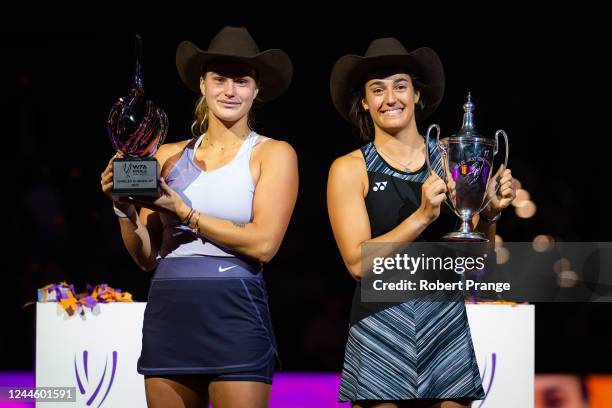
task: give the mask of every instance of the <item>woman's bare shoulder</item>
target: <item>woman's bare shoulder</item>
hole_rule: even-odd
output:
[[[180,155],[183,150],[192,139],[188,139],[180,141],[171,143],[167,143],[160,145],[157,151],[154,156],[159,162],[163,165],[165,161],[174,156]]]
[[[368,180],[367,171],[364,158],[359,148],[335,159],[331,166],[329,171],[328,186],[334,186],[333,188],[339,189],[343,191],[351,190],[360,191],[364,197],[367,193],[368,185]]]
[[[180,141],[169,143],[165,143],[159,146],[156,155],[163,156],[170,156],[177,153],[177,152],[182,151],[185,147],[192,139],[188,139]]]
[[[361,169],[365,170],[365,161],[362,153],[360,149],[357,149],[335,159],[332,165],[332,170],[337,170],[343,172],[348,172],[352,173],[359,174]]]
[[[291,144],[285,141],[272,138],[260,135],[257,141],[255,141],[254,148],[259,148],[261,157],[277,157],[281,156],[288,157],[295,157],[296,153],[294,149]]]

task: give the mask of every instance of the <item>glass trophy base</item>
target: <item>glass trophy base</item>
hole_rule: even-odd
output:
[[[146,157],[142,158],[127,158],[115,159],[113,162],[113,190],[111,195],[119,197],[132,196],[142,196],[157,197],[161,196],[161,190],[158,183],[159,167],[158,161],[152,157]]]
[[[471,242],[486,242],[490,241],[485,237],[485,235],[479,232],[473,231],[456,231],[447,234],[441,238],[444,241],[448,241]]]

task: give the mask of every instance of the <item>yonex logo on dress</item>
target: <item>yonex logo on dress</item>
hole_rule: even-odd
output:
[[[226,268],[221,268],[223,267],[219,266],[218,271],[220,272],[224,272],[237,266],[238,265],[234,265]]]
[[[382,190],[380,191],[384,190],[387,184],[387,181],[383,181],[385,182],[375,182],[375,185],[372,190],[375,191]]]

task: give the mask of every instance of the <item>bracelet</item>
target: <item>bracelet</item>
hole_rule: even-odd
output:
[[[125,212],[118,208],[113,203],[113,209],[116,215],[120,218],[130,218],[135,212],[136,211],[134,205],[130,204],[127,208],[126,211],[128,212]]]
[[[495,224],[499,219],[501,215],[501,211],[502,210],[498,211],[496,215],[491,218],[490,218],[483,212],[482,211],[480,215],[481,217],[487,224]]]
[[[200,233],[199,228],[199,223],[200,213],[198,212],[196,212],[197,215],[195,219],[194,228],[193,226],[192,231],[194,234],[198,234]],[[190,223],[189,224],[190,226]]]
[[[180,222],[185,225],[189,225],[189,222],[194,212],[194,210],[195,209],[191,208],[187,216],[182,220]]]
[[[189,227],[191,225],[191,221],[194,216],[196,213],[196,212],[194,209],[189,216],[185,223],[185,225]]]

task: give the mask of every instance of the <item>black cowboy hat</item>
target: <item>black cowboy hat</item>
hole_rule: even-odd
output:
[[[426,47],[419,48],[409,53],[396,38],[381,38],[373,41],[368,48],[364,56],[354,55],[345,55],[336,62],[332,70],[330,81],[331,96],[336,109],[345,119],[350,121],[349,114],[354,90],[364,85],[366,76],[370,72],[376,69],[394,67],[407,69],[407,73],[416,75],[421,87],[420,99],[423,103],[423,109],[417,116],[420,122],[426,118],[435,111],[441,102],[444,93],[445,83],[444,70],[440,59],[436,52],[430,48]]]
[[[259,98],[263,101],[269,101],[281,95],[288,87],[291,81],[293,70],[292,64],[287,54],[279,49],[271,49],[260,52],[259,48],[249,33],[245,28],[225,27],[212,39],[206,52],[190,42],[184,41],[179,44],[176,54],[176,64],[179,75],[187,87],[196,92],[200,92],[199,79],[203,72],[203,68],[209,63],[217,60],[243,63],[257,71],[258,79],[260,85]]]

